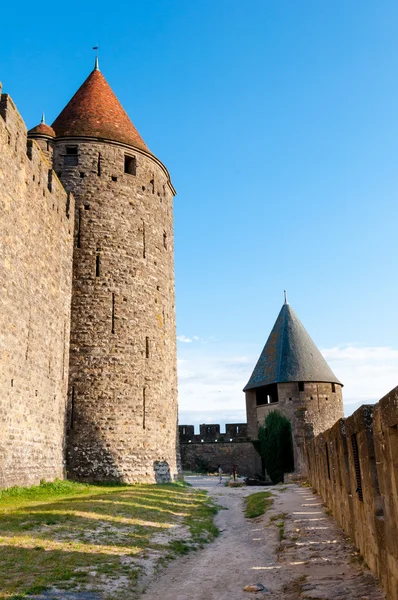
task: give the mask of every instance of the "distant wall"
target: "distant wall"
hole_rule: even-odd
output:
[[[306,450],[308,473],[311,484],[319,492],[341,526],[351,538],[363,556],[370,568],[378,578],[391,600],[398,600],[398,386],[382,399],[374,406],[362,406],[349,418],[339,420],[334,426],[306,443]]]
[[[200,425],[200,434],[194,434],[194,426],[188,425],[179,425],[179,432],[181,459],[183,470],[197,471],[202,470],[215,471],[219,463],[225,473],[232,473],[233,468],[236,464],[238,475],[253,476],[257,473],[261,475],[261,461],[252,443],[247,436],[247,423],[242,423],[226,424],[226,432],[222,433],[218,424],[206,424]]]
[[[26,126],[9,96],[2,94],[0,101],[0,285],[0,487],[35,484],[43,478],[48,480],[64,476],[64,454],[68,367],[72,265],[72,250],[74,203],[72,196],[66,193],[36,142],[27,139]]]

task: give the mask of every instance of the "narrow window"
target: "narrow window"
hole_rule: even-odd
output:
[[[125,155],[124,160],[124,172],[131,175],[135,176],[136,174],[136,158],[135,156],[131,156]]]
[[[97,248],[96,259],[96,277],[99,277],[100,275],[100,250],[101,249]]]
[[[98,153],[97,166],[97,175],[100,176],[101,176],[101,153]]]
[[[328,477],[329,481],[331,479],[330,472],[330,463],[329,456],[328,445],[326,442],[325,447],[326,458],[327,466]]]
[[[186,428],[184,427],[183,427],[183,431],[182,432],[184,436],[186,432]]]
[[[352,434],[351,439],[353,455],[355,472],[356,478],[356,482],[357,486],[356,491],[358,495],[359,500],[363,502],[363,493],[362,488],[361,473],[359,457],[358,449],[357,436],[356,434]]]
[[[78,212],[77,234],[77,248],[81,248],[81,222],[82,214],[81,207]]]
[[[149,357],[149,338],[147,335],[145,345],[145,353],[147,360]]]
[[[146,245],[145,228],[145,223],[143,222],[142,232],[143,234],[143,258],[147,257],[146,256]]]
[[[298,388],[300,392],[303,392],[305,388],[304,387],[304,382],[299,382],[298,384]]]
[[[85,177],[85,173],[84,172],[80,172],[80,178],[84,178]]]
[[[239,426],[236,426],[236,432],[238,435],[239,431]]]
[[[113,335],[115,332],[115,293],[112,293],[112,326],[111,331]]]
[[[146,389],[144,386],[143,391],[143,429],[147,428],[146,427]]]
[[[64,156],[64,165],[69,166],[77,166],[78,164],[78,150],[77,146],[67,146],[66,149],[66,153]]]
[[[167,248],[167,236],[166,232],[163,232],[163,245],[166,250]]]
[[[32,140],[28,140],[27,143],[27,155],[30,160],[32,160],[32,149],[33,145]]]
[[[333,383],[331,384],[332,388],[332,393],[335,393],[336,392],[336,388],[335,383]]]
[[[70,413],[70,419],[69,426],[72,431],[74,428],[74,413],[75,393],[75,389],[73,385],[71,392],[71,396]]]
[[[153,178],[152,180],[151,178],[150,183],[152,187],[152,194],[156,193],[155,192],[155,183]]]
[[[48,181],[47,186],[49,191],[52,192],[52,184],[53,174],[52,170],[48,170]]]
[[[13,387],[14,381],[15,380],[11,379],[11,387]]]
[[[51,145],[50,147],[50,143],[48,140],[46,144],[47,150],[48,151],[50,151]]]

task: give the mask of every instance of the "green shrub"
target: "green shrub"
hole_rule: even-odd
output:
[[[294,471],[294,466],[293,449],[291,427],[290,421],[276,410],[268,413],[265,419],[264,426],[259,428],[259,438],[260,454],[263,459],[265,468],[273,483],[278,483],[283,481],[284,473]]]

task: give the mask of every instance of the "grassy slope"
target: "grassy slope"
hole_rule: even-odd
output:
[[[161,556],[171,557],[203,544],[218,535],[212,519],[217,510],[205,493],[179,484],[120,486],[102,486],[60,481],[30,488],[13,488],[0,492],[0,598],[20,598],[26,593],[36,593],[53,584],[59,588],[84,588],[89,585],[90,589],[104,592],[109,584],[113,586],[112,598],[123,597],[123,589],[133,590],[144,558],[154,552]],[[189,528],[192,537],[188,541],[174,540],[169,544],[167,537],[179,523]]]

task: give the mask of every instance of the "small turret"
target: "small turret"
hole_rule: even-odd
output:
[[[51,162],[53,151],[54,143],[54,139],[56,135],[54,129],[50,126],[45,123],[45,116],[43,112],[41,122],[36,126],[28,131],[28,139],[34,139],[38,144],[43,152]]]
[[[293,310],[285,297],[285,301],[251,376],[245,388],[248,425],[248,433],[253,439],[257,438],[259,425],[264,425],[265,416],[272,410],[277,410],[289,419],[292,426],[293,442],[296,470],[303,471],[305,463],[303,455],[305,436],[317,435],[334,424],[338,419],[343,417],[342,384],[334,374]]]

